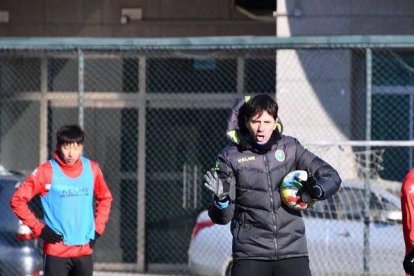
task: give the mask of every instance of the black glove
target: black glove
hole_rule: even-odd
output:
[[[204,185],[214,194],[216,200],[220,201],[225,200],[227,199],[228,195],[228,193],[223,191],[223,184],[219,177],[218,176],[216,171],[215,170],[212,174],[209,170],[204,176],[205,181]]]
[[[301,197],[302,201],[306,203],[321,199],[323,196],[323,192],[322,188],[318,185],[315,179],[311,176],[309,176],[307,180],[302,183],[304,191],[302,192]]]
[[[89,243],[90,248],[93,249],[94,247],[94,245],[96,241],[101,235],[97,232],[95,230],[95,235],[94,239],[91,239]]]
[[[403,267],[406,273],[411,275],[414,274],[414,250],[405,256],[403,263]]]
[[[52,230],[49,226],[45,225],[42,230],[40,234],[40,237],[45,241],[49,243],[55,243],[63,241],[63,236],[59,234]]]

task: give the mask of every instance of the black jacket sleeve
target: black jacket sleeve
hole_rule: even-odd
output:
[[[229,164],[228,160],[225,157],[221,152],[218,156],[216,165],[215,169],[219,177],[223,183],[223,191],[229,193],[229,206],[223,209],[219,208],[215,202],[214,196],[212,198],[211,203],[209,206],[208,212],[209,216],[214,223],[219,224],[226,224],[230,222],[233,217],[234,211],[235,189],[235,179],[234,174],[232,168]]]
[[[329,198],[335,194],[339,189],[342,181],[337,171],[333,167],[323,160],[311,152],[306,149],[296,140],[296,147],[297,169],[302,170],[306,170],[309,176],[316,178],[316,183],[320,186],[323,192],[323,196],[321,200]]]

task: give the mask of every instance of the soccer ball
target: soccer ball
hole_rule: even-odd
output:
[[[280,189],[280,193],[282,202],[287,206],[292,209],[297,210],[302,210],[307,209],[311,205],[302,201],[300,195],[302,191],[302,185],[301,181],[306,181],[308,177],[307,171],[302,170],[296,170],[289,173],[283,178]]]

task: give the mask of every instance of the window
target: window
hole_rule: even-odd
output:
[[[414,80],[413,76],[414,68],[414,52],[410,49],[405,50],[397,49],[382,49],[373,51],[372,68],[372,140],[412,140],[414,136],[412,125],[414,124],[414,119],[412,115],[412,107],[414,104]],[[397,147],[393,148],[388,148],[384,154],[383,159],[384,170],[380,172],[380,176],[384,179],[396,180],[398,181],[403,178],[405,174],[414,164],[413,155],[414,149],[407,147]]]

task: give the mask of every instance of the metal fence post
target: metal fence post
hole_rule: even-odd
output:
[[[139,85],[139,92],[138,94],[142,100],[139,104],[138,119],[138,167],[138,171],[137,208],[137,270],[141,272],[145,272],[145,260],[146,218],[145,220],[146,212],[145,192],[146,184],[146,177],[145,173],[146,163],[146,58],[140,55],[138,69]]]
[[[237,94],[242,95],[243,95],[245,89],[244,84],[244,78],[245,62],[245,58],[243,57],[238,57],[237,60]]]
[[[48,119],[48,109],[47,88],[48,90],[47,83],[48,79],[47,64],[47,59],[44,55],[41,59],[41,64],[40,97],[40,128],[39,132],[40,136],[39,159],[39,164],[40,164],[46,161],[48,156],[47,140],[47,136],[48,126],[47,127]]]
[[[78,113],[78,119],[79,125],[83,130],[84,126],[84,54],[82,50],[78,48]]]
[[[363,259],[364,275],[369,275],[369,269],[370,247],[369,241],[370,231],[369,226],[370,228],[370,163],[369,161],[371,157],[370,152],[371,146],[367,145],[365,148],[365,166],[364,181],[365,185],[364,196],[365,200],[364,201],[364,250]],[[371,118],[372,96],[372,50],[368,47],[366,50],[366,134],[366,141],[371,141]]]

